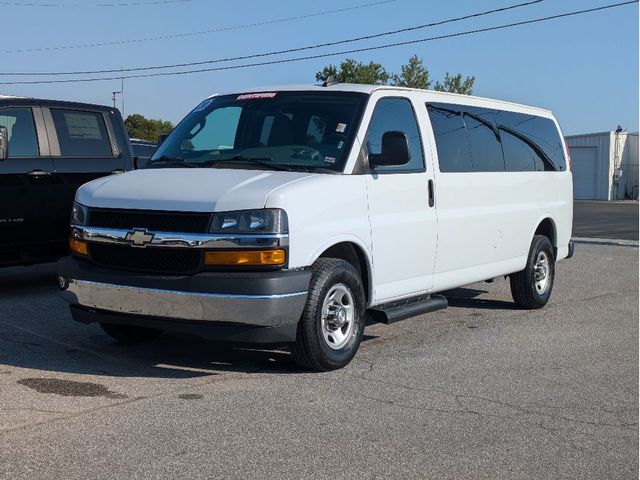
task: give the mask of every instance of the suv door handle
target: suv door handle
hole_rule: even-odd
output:
[[[27,173],[29,176],[39,178],[39,177],[43,177],[52,176],[51,172],[36,169]]]
[[[125,173],[125,170],[123,169],[116,169],[112,171],[111,174],[118,174]]]
[[[428,185],[428,199],[429,207],[433,207],[435,204],[434,191],[434,187],[433,180],[429,178]]]

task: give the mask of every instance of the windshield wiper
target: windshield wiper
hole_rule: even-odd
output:
[[[242,155],[236,155],[227,159],[213,160],[204,163],[202,166],[211,167],[217,167],[220,165],[229,165],[242,164],[255,165],[278,171],[292,171],[292,168],[278,163],[273,163],[272,159],[267,157],[263,158],[249,157]]]
[[[181,167],[192,168],[197,167],[192,163],[190,163],[182,159],[178,158],[165,156],[161,156],[159,159],[153,160],[147,163],[145,168],[156,165],[169,165]]]

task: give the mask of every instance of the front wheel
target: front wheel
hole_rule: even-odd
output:
[[[365,299],[363,285],[358,271],[349,263],[341,259],[329,258],[321,258],[313,265],[313,275],[310,283],[309,292],[303,313],[298,325],[296,341],[292,345],[292,353],[295,361],[304,368],[317,371],[328,371],[344,367],[353,359],[361,343],[365,325]]]
[[[523,271],[510,275],[510,283],[512,295],[515,303],[521,307],[527,309],[538,309],[544,307],[548,302],[552,292],[555,275],[555,259],[552,245],[548,238],[544,236],[537,235],[533,239],[525,268]]]

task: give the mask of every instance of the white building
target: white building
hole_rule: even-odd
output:
[[[638,133],[617,133],[613,131],[607,132],[567,136],[566,141],[569,148],[573,165],[574,193],[574,199],[619,200],[617,199],[637,199],[639,192],[639,176],[638,172],[639,158],[639,152]]]

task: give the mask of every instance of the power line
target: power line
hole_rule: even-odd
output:
[[[527,2],[453,18],[435,22],[384,32],[342,40],[335,41],[294,48],[239,56],[194,62],[165,65],[116,69],[55,72],[0,72],[0,76],[57,76],[99,74],[122,72],[145,71],[196,66],[208,64],[221,63],[280,55],[339,45],[404,33],[479,17],[540,3],[545,0],[533,0]]]
[[[27,3],[16,2],[0,1],[0,5],[8,6],[27,7],[69,7],[73,8],[86,7],[116,7],[139,6],[170,4],[191,2],[193,0],[152,0],[148,1],[128,2],[103,3],[99,4],[89,4],[85,3],[79,4],[42,3],[29,2]]]
[[[237,65],[207,68],[174,72],[160,72],[135,75],[77,79],[45,80],[0,82],[0,85],[33,84],[76,83],[117,80],[123,79],[184,75],[208,72],[232,70],[296,62],[300,61],[338,56],[349,54],[386,49],[401,46],[459,37],[538,23],[556,19],[591,13],[638,3],[639,0],[628,1],[560,14],[490,27],[443,35],[382,45],[307,56]]]
[[[46,47],[22,49],[5,50],[0,53],[22,53],[84,48],[88,48],[108,46],[114,46],[153,41],[180,38],[243,29],[276,24],[330,15],[354,10],[367,8],[396,2],[399,0],[380,0],[343,8],[325,11],[315,12],[310,14],[300,15],[246,24],[235,25],[206,30],[142,38],[126,40],[122,40],[52,47]]]

